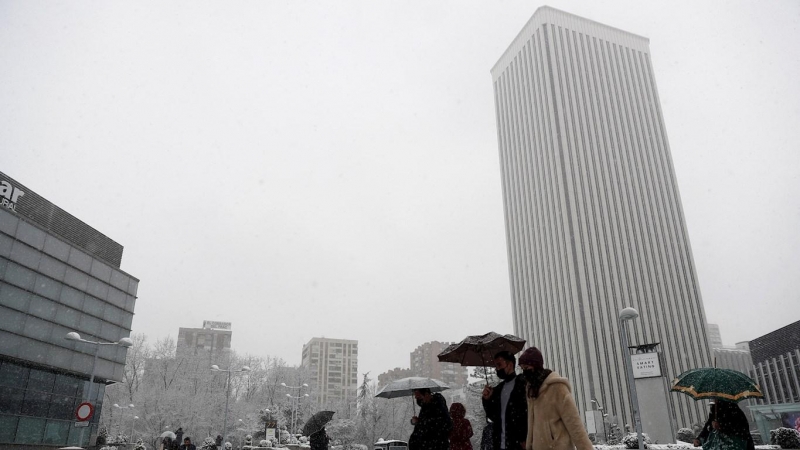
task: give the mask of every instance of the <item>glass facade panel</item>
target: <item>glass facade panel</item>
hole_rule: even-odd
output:
[[[46,424],[44,435],[43,443],[50,445],[66,445],[68,439],[71,422],[55,420],[48,420]]]
[[[20,389],[8,387],[0,387],[0,413],[13,414],[19,414],[22,406],[24,391]]]
[[[23,290],[8,284],[0,284],[0,304],[21,311],[27,311],[30,300],[30,293],[26,292]],[[9,267],[13,264],[9,263]]]
[[[24,388],[26,386],[29,372],[28,368],[7,362],[3,362],[0,366],[0,385]]]
[[[5,280],[21,288],[30,290],[32,289],[35,281],[35,273],[30,270],[12,262],[9,262],[6,271]]]
[[[31,369],[29,378],[28,389],[31,389],[48,393],[52,392],[56,376],[55,373],[34,369]]]
[[[21,412],[22,414],[27,416],[46,417],[48,412],[51,394],[31,390],[25,391],[25,396]]]
[[[10,443],[14,442],[14,440],[18,423],[18,417],[14,416],[9,416],[0,414],[0,443]]]
[[[46,419],[27,417],[20,417],[18,424],[14,443],[31,444],[39,444],[43,438]]]
[[[78,378],[66,375],[57,375],[53,392],[57,394],[72,396],[79,396],[79,390],[78,390],[82,383],[82,381]]]
[[[73,415],[76,406],[76,398],[74,397],[52,394],[47,417],[57,419],[66,419]]]

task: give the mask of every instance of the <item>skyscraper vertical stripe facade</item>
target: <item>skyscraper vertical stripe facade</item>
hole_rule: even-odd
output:
[[[648,39],[547,7],[539,8],[492,70],[504,204],[514,326],[515,332],[543,350],[547,364],[572,380],[577,403],[582,410],[591,409],[591,399],[597,399],[610,414],[619,415],[625,423],[632,423],[620,340],[618,314],[625,306],[634,306],[641,316],[630,324],[632,344],[660,342],[667,363],[666,374],[669,378],[691,368],[711,365],[705,325],[705,315],[650,58]],[[673,395],[677,424],[684,427],[702,419],[703,411],[692,401]]]

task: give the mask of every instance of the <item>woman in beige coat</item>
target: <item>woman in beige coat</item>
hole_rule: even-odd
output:
[[[544,368],[542,353],[535,347],[529,347],[518,359],[524,378],[527,382],[528,428],[526,450],[593,450],[593,446],[585,429],[572,395],[569,381],[550,370]]]

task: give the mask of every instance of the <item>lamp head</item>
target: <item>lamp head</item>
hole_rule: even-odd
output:
[[[309,397],[309,394],[304,394],[304,397]]]
[[[81,340],[79,333],[75,332],[70,332],[66,334],[65,339],[69,340],[73,340],[77,341]]]
[[[282,382],[281,385],[281,386],[286,387],[288,386],[286,384]]]
[[[138,416],[134,416],[133,419],[135,420],[140,418]]]
[[[135,408],[135,405],[133,404],[129,404],[128,407],[131,408]]]
[[[251,371],[250,367],[248,366],[242,366],[241,371],[243,372],[247,372]]]
[[[122,338],[116,343],[119,345],[126,348],[129,348],[133,346],[133,342],[131,338],[127,337],[123,338]]]
[[[212,365],[211,368],[211,370],[218,371],[220,371],[220,369],[218,365]]]
[[[305,383],[304,384],[303,382],[302,387],[307,387],[305,388],[309,387],[309,385]]]
[[[113,407],[117,408],[121,408],[119,405],[115,403],[114,405],[113,403]]]
[[[619,319],[623,321],[631,320],[636,318],[640,316],[637,310],[631,307],[625,307],[619,314]]]
[[[290,394],[286,394],[287,397],[291,398],[292,396]]]

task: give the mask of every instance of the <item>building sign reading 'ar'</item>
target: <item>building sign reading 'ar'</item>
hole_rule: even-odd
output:
[[[18,188],[13,186],[8,181],[2,180],[0,183],[0,206],[4,207],[16,212],[16,204],[20,197],[24,196],[24,192]]]
[[[644,378],[659,377],[661,376],[661,371],[659,359],[659,353],[652,352],[654,353],[644,353],[631,355],[631,363],[632,363],[634,379]]]

